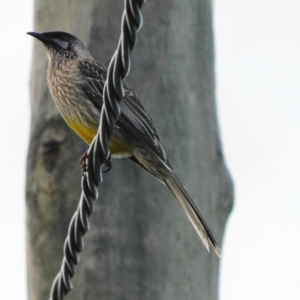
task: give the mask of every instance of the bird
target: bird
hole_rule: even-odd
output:
[[[27,33],[40,41],[44,44],[48,58],[47,82],[50,93],[59,112],[69,127],[83,140],[90,145],[97,133],[100,120],[100,115],[103,105],[103,91],[107,73],[107,68],[95,60],[85,45],[76,37],[72,34],[60,31],[39,33],[33,32]],[[115,125],[109,146],[112,158],[129,158],[152,175],[161,182],[167,186],[185,212],[206,248],[210,252],[210,245],[217,255],[221,257],[221,251],[213,235],[193,200],[175,172],[165,152],[157,127],[141,101],[127,83],[123,81],[124,96],[120,104],[121,113]]]

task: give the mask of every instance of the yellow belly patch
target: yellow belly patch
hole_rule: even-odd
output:
[[[76,134],[80,136],[86,143],[90,145],[93,139],[97,132],[97,129],[84,126],[81,123],[66,121],[70,128],[76,132]]]
[[[72,122],[66,121],[70,128],[75,131],[75,133],[89,145],[91,144],[94,138],[97,133],[97,129],[93,128],[86,127],[79,123]],[[126,157],[130,156],[132,151],[130,145],[127,143],[121,143],[117,142],[112,139],[109,144],[110,146],[111,155],[114,157]]]

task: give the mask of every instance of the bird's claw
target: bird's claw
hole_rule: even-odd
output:
[[[102,171],[102,173],[106,173],[110,171],[112,167],[111,159],[111,155],[109,155],[109,156],[105,163],[103,164],[108,168],[106,170]]]
[[[80,160],[80,163],[82,167],[82,169],[83,175],[86,171],[87,173],[87,161],[88,155],[86,151],[82,156]]]

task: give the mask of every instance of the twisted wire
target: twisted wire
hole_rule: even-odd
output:
[[[111,60],[108,68],[107,77],[104,87],[103,98],[104,103],[100,118],[100,123],[97,134],[89,148],[87,156],[87,168],[81,181],[82,191],[78,207],[72,218],[69,226],[68,235],[65,241],[64,248],[64,256],[60,270],[53,282],[50,297],[51,300],[62,300],[67,293],[73,288],[72,279],[75,273],[75,268],[80,260],[79,253],[84,249],[83,237],[89,228],[89,218],[93,211],[94,203],[98,196],[97,186],[102,182],[102,168],[110,159],[110,155],[109,142],[111,138],[115,124],[121,113],[119,105],[124,96],[123,82],[130,70],[130,56],[135,46],[137,39],[137,33],[142,25],[141,7],[147,0],[125,0],[121,26],[121,34],[117,48]]]

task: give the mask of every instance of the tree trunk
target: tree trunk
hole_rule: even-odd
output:
[[[162,299],[205,299],[213,300],[218,298],[218,274],[220,261],[214,253],[207,253],[191,224],[167,188],[129,160],[112,160],[112,170],[105,175],[91,221],[91,227],[84,240],[85,244],[74,280],[74,290],[66,298],[91,300],[96,299],[141,299],[145,300]],[[224,164],[216,116],[212,19],[212,5],[210,0],[194,0],[186,2],[181,0],[154,1],[148,1],[143,8],[144,24],[139,34],[138,42],[132,57],[132,70],[127,81],[137,93],[158,125],[167,154],[177,173],[186,186],[209,225],[217,240],[221,245],[226,221],[232,206],[232,183]],[[31,100],[32,112],[31,137],[28,155],[27,178],[27,239],[29,300],[48,299],[52,282],[61,265],[63,244],[71,217],[77,206],[81,189],[80,184],[81,170],[79,159],[88,147],[67,127],[57,111],[49,94],[46,82],[47,56],[41,43],[34,43],[31,83]],[[86,1],[35,0],[35,32],[60,30],[72,33],[86,44],[95,58],[107,65],[117,45],[119,36],[123,2],[118,0]]]

